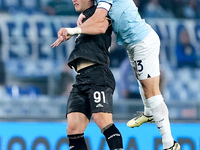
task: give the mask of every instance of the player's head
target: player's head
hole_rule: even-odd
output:
[[[72,0],[73,3],[76,11],[78,12],[82,12],[89,8],[95,4],[95,0]]]

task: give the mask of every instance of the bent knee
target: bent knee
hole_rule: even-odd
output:
[[[79,131],[78,126],[75,124],[68,123],[67,127],[67,131],[66,129],[68,135],[75,134],[77,134]]]
[[[140,82],[142,86],[144,93],[145,97],[148,98],[149,98],[156,95],[160,95],[161,93],[160,94],[159,79],[159,75],[158,77],[150,78],[149,78],[145,80],[140,80]]]
[[[68,135],[75,134],[79,134],[84,132],[87,126],[88,122],[86,121],[87,122],[77,121],[70,121],[69,123],[68,121],[67,130],[66,131]]]
[[[102,129],[109,124],[113,123],[112,118],[112,114],[110,113],[94,113],[93,116],[93,118],[95,122],[100,129]]]

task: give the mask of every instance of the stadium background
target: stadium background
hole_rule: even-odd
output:
[[[0,95],[0,150],[62,150],[67,149],[66,128],[67,122],[65,118],[65,111],[67,96],[61,89],[61,81],[66,81],[65,79],[61,80],[63,76],[63,69],[69,54],[74,46],[74,37],[57,48],[53,49],[49,46],[56,38],[58,29],[64,26],[73,28],[76,24],[77,14],[74,10],[71,0],[64,0],[60,3],[65,7],[63,12],[58,12],[52,11],[49,5],[50,0],[34,0],[30,1],[24,0],[0,0],[0,60],[4,63],[5,72],[1,72]],[[147,22],[156,30],[161,40],[161,51],[160,56],[162,72],[164,73],[165,81],[165,85],[162,92],[169,109],[172,132],[174,137],[182,146],[182,150],[200,150],[200,91],[200,67],[186,67],[178,68],[175,52],[175,46],[179,38],[178,34],[181,28],[185,27],[189,32],[192,43],[196,49],[197,61],[199,65],[200,51],[200,17],[195,18],[179,17],[164,15],[166,16],[152,16],[144,17]],[[121,60],[117,59],[121,57],[120,52],[116,57],[113,50],[111,53],[111,67],[117,82],[116,90],[114,96],[114,120],[122,133],[126,150],[154,150],[162,150],[160,136],[154,124],[146,124],[141,127],[134,129],[130,129],[126,127],[126,121],[133,117],[136,111],[143,111],[143,106],[141,100],[136,98],[128,99],[123,97],[120,93],[120,70],[119,65]],[[95,124],[91,122],[86,131],[87,142],[91,150],[98,150],[108,149],[105,143],[105,140]],[[72,71],[67,70],[68,78],[72,77],[76,74]],[[147,4],[148,0],[141,0],[140,4],[143,3]],[[145,11],[145,7],[139,7],[141,11]],[[186,4],[187,0],[183,0]],[[195,1],[199,4],[199,0]]]

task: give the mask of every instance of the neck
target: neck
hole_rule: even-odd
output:
[[[92,0],[88,2],[88,8],[92,7],[94,4],[94,0],[93,2]]]

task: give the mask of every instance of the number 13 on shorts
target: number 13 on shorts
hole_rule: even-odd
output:
[[[148,70],[147,72],[148,66],[149,65],[151,64],[147,64],[147,66],[145,60],[136,60],[134,61],[135,65],[135,66],[137,77],[139,80],[147,79],[149,76],[148,72],[147,74]]]
[[[143,67],[142,60],[136,60],[138,61],[134,61],[136,65],[135,64],[137,72],[142,72],[143,71]]]

